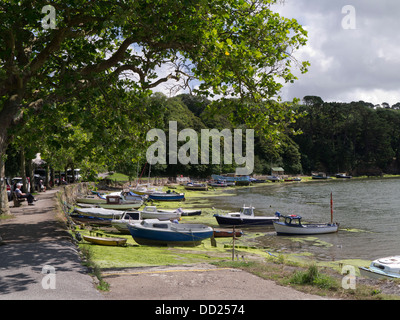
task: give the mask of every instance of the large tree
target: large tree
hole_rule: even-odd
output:
[[[129,0],[113,1],[55,0],[50,3],[45,0],[3,0],[0,5],[0,177],[4,178],[4,160],[6,149],[11,139],[10,130],[18,124],[27,120],[27,110],[31,114],[40,114],[46,104],[56,106],[73,98],[82,99],[90,103],[91,97],[98,97],[111,85],[140,94],[150,93],[151,89],[172,79],[179,85],[190,87],[190,80],[199,79],[198,90],[205,94],[239,96],[255,100],[268,99],[276,95],[284,82],[291,82],[296,79],[291,70],[293,63],[304,72],[308,63],[298,63],[291,53],[306,43],[306,33],[296,20],[283,18],[270,9],[277,0],[209,0],[205,1],[165,0]],[[7,211],[8,205],[5,199],[5,187],[3,181],[0,199],[0,213]],[[103,108],[115,108],[115,104],[109,100]]]

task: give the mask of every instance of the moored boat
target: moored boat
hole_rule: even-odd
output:
[[[286,182],[297,182],[301,181],[301,178],[295,177],[291,177],[293,178],[287,178],[283,180]]]
[[[86,241],[95,244],[99,245],[114,246],[122,246],[126,244],[127,240],[126,238],[119,238],[109,237],[111,238],[89,236],[85,235],[82,235],[82,238]]]
[[[178,201],[185,200],[185,194],[183,193],[177,193],[173,191],[169,191],[169,189],[167,192],[163,192],[153,193],[149,194],[149,198],[150,200],[165,201]]]
[[[127,203],[132,204],[141,202],[145,196],[141,195],[137,195],[131,192],[119,191],[104,195],[104,194],[97,193],[76,198],[76,203],[91,204],[97,204],[95,205],[106,204]]]
[[[298,235],[324,234],[337,232],[339,224],[337,223],[318,223],[302,224],[301,221],[302,217],[298,215],[292,215],[284,216],[277,212],[276,211],[276,216],[285,219],[282,221],[274,221],[273,224],[277,234]]]
[[[219,225],[224,226],[235,226],[239,225],[244,226],[256,226],[271,225],[275,221],[279,220],[279,218],[272,216],[254,216],[254,207],[248,207],[244,206],[237,212],[228,213],[224,215],[215,214],[214,216],[216,219]]]
[[[209,186],[214,187],[228,187],[228,185],[226,181],[221,181],[217,180],[215,181],[209,181],[208,184]]]
[[[325,174],[326,173],[320,172],[316,174],[312,174],[312,179],[319,180],[330,179],[330,177]]]
[[[70,217],[74,222],[79,223],[81,223],[96,226],[111,226],[111,224],[112,218],[104,218],[100,217],[83,215],[77,214],[72,213],[71,215],[70,213]]]
[[[240,181],[243,182],[249,182],[250,184],[250,176],[246,175],[247,176],[235,176],[231,174],[232,175],[220,175],[212,174],[211,176],[213,180],[217,181],[234,182]]]
[[[197,183],[189,182],[184,186],[186,190],[192,190],[203,191],[207,191],[208,189],[208,188],[207,184],[203,183]]]
[[[122,210],[127,210],[138,209],[143,203],[143,201],[139,200],[141,201],[126,203],[112,203],[98,204],[98,206],[105,209]]]
[[[359,269],[361,276],[376,279],[396,279],[400,278],[400,256],[389,256],[391,257],[380,258],[372,261],[369,267],[359,267]]]
[[[120,219],[112,219],[111,221],[111,225],[120,232],[124,234],[130,234],[127,224],[130,223],[140,222],[142,220],[140,211],[127,211],[122,214],[122,215]]]
[[[133,238],[138,244],[149,245],[187,245],[192,246],[199,245],[204,240],[212,237],[213,233],[213,228],[200,224],[181,224],[173,223],[170,221],[160,221],[156,219],[148,219],[138,223],[128,224],[128,228]]]
[[[161,210],[156,208],[158,207],[154,206],[147,206],[142,210],[140,211],[142,219],[152,219],[167,220],[180,219],[180,218],[182,214],[179,210],[168,211],[170,210]]]
[[[74,214],[78,214],[84,216],[89,216],[94,217],[114,219],[119,218],[122,216],[123,212],[118,210],[107,209],[103,208],[95,207],[87,208],[83,208],[76,207],[73,211]]]
[[[81,197],[78,197],[76,200],[77,203],[91,204],[95,204],[106,203],[106,199],[105,196],[100,194],[101,193],[97,193],[95,194],[89,195]]]
[[[236,230],[225,228],[214,228],[214,237],[231,237],[235,236],[236,237],[240,237],[243,235],[243,231],[241,230]]]
[[[339,178],[346,179],[350,179],[353,177],[349,175],[347,175],[344,173],[337,173],[335,176],[335,177],[341,179]]]

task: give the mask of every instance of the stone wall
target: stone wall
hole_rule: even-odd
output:
[[[80,195],[82,195],[89,194],[90,190],[94,187],[94,183],[92,182],[83,182],[81,183],[73,184],[64,186],[60,188],[58,196],[59,201],[63,204],[65,202],[69,204],[70,204],[74,203],[76,198]]]

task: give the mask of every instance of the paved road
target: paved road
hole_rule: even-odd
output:
[[[12,299],[17,300],[48,300],[103,299],[101,293],[96,290],[92,278],[88,273],[86,268],[82,266],[76,246],[71,242],[71,238],[56,218],[55,201],[54,193],[58,190],[50,190],[38,195],[34,206],[28,206],[26,202],[20,208],[11,208],[11,212],[15,215],[15,219],[0,220],[0,234],[5,244],[0,246],[0,300]]]

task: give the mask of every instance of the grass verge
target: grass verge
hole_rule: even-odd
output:
[[[358,283],[354,289],[343,289],[342,284],[343,276],[329,268],[323,267],[319,267],[314,264],[306,266],[288,261],[282,256],[275,258],[267,258],[264,262],[256,261],[241,262],[235,261],[226,261],[213,263],[220,267],[227,267],[238,268],[268,280],[272,280],[281,285],[285,286],[289,286],[299,291],[310,294],[323,296],[329,299],[362,300],[400,300],[399,295],[386,294],[382,292],[378,285],[367,285]]]

